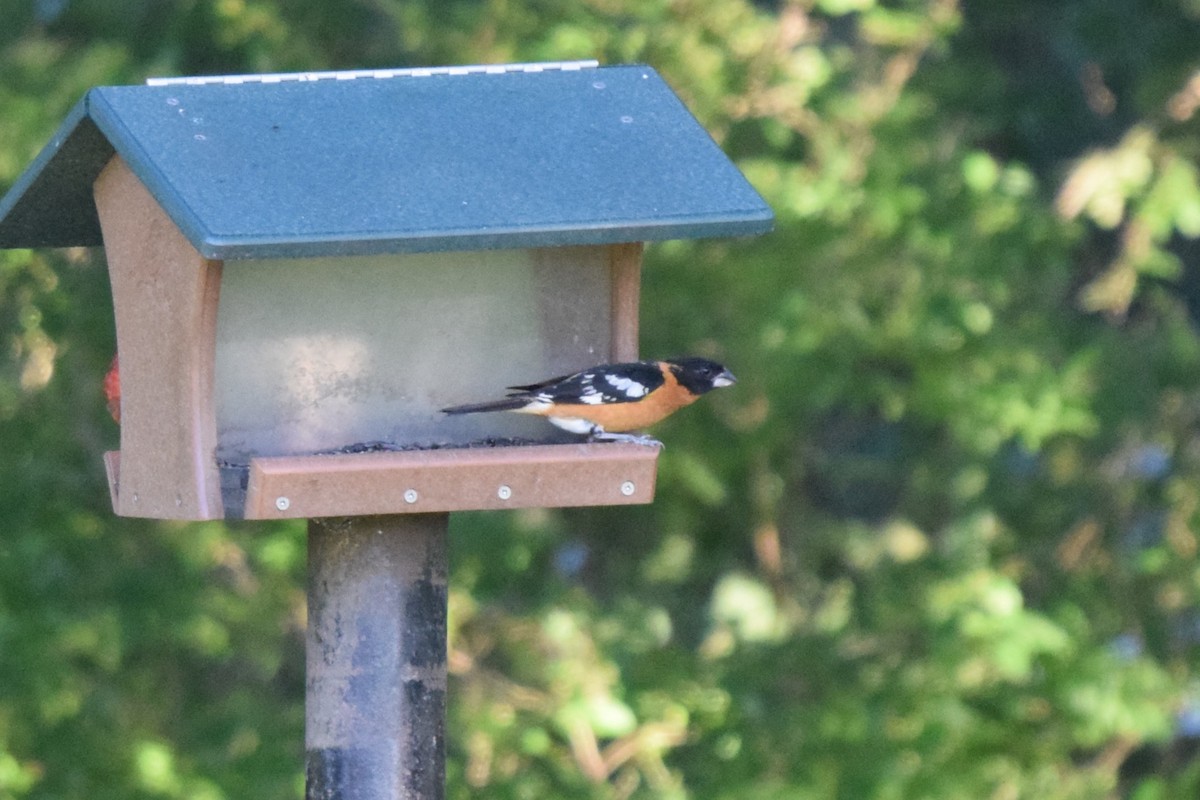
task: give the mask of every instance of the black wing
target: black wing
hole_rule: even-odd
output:
[[[517,385],[506,387],[511,393],[534,393],[558,383],[565,382],[570,379],[579,377],[581,373],[577,373],[572,375],[563,375],[548,379],[537,383],[525,385]]]
[[[657,362],[633,362],[617,364],[604,365],[567,376],[563,376],[536,384],[510,387],[514,391],[541,397],[556,403],[581,404],[594,405],[637,401],[662,385],[665,381]]]

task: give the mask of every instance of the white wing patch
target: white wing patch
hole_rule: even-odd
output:
[[[603,393],[595,387],[594,382],[595,376],[592,374],[587,374],[582,377],[581,384],[581,388],[578,399],[581,403],[589,405],[600,405],[604,403],[606,399]]]
[[[628,377],[623,377],[613,374],[608,374],[603,377],[613,388],[628,398],[639,398],[644,396],[647,392],[646,386]]]

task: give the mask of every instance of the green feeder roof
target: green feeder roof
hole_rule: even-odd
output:
[[[102,245],[91,184],[114,153],[121,156],[201,254],[211,259],[274,258],[584,244],[759,234],[771,229],[772,211],[653,69],[638,65],[606,67],[577,63],[180,79],[89,90],[46,147],[0,202],[0,248]]]

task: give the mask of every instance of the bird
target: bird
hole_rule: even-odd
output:
[[[110,368],[104,378],[102,387],[106,400],[107,407],[114,420],[120,424],[120,404],[121,394],[118,357],[114,355]]]
[[[502,399],[443,408],[442,412],[449,415],[504,411],[542,416],[558,428],[599,441],[619,441],[661,446],[660,442],[648,436],[629,433],[653,425],[713,389],[733,385],[737,378],[719,363],[698,356],[669,359],[607,364],[531,384],[508,387],[508,395]]]

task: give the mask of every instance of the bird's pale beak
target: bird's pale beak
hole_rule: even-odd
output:
[[[718,388],[732,385],[738,382],[734,376],[728,369],[724,370],[714,378],[712,382],[713,386]]]

